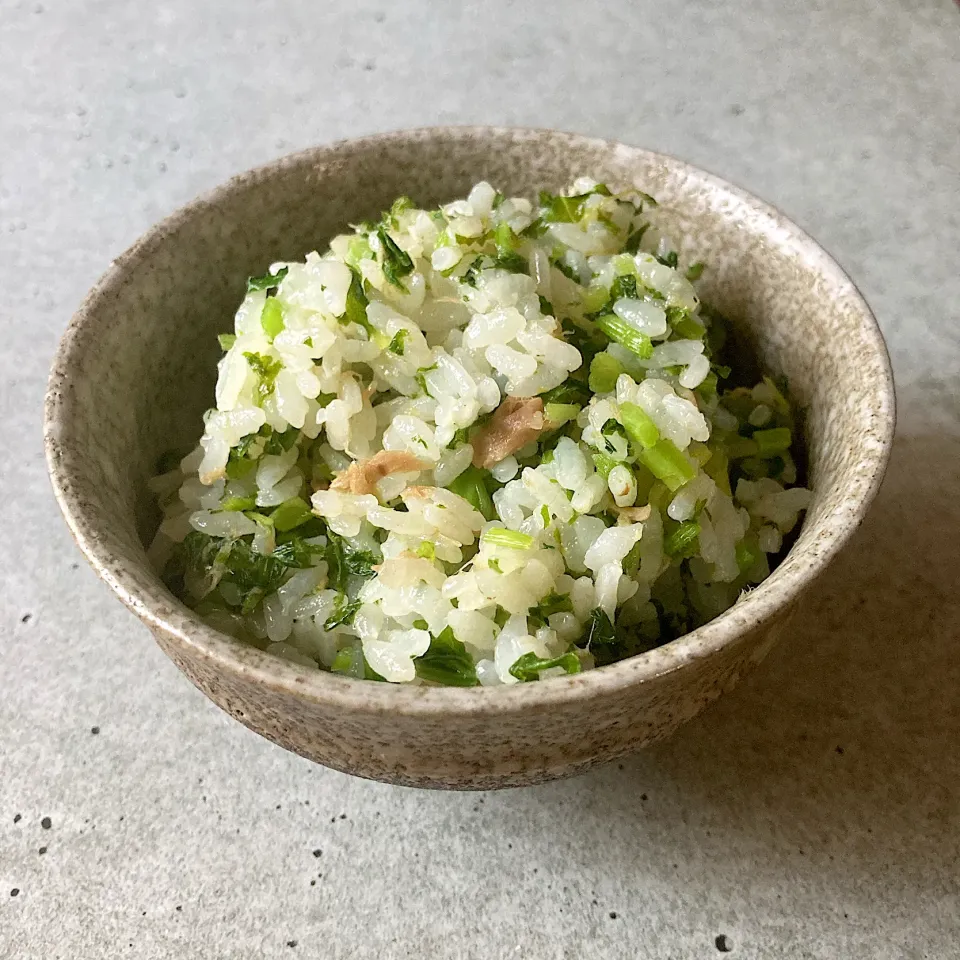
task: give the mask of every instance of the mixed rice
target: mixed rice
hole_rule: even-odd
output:
[[[618,193],[583,177],[562,194],[509,199],[482,181],[464,199],[427,211],[401,197],[378,223],[361,223],[300,263],[275,263],[267,275],[250,279],[232,334],[223,335],[215,407],[207,412],[199,446],[152,483],[164,515],[150,554],[173,590],[210,625],[298,664],[367,679],[466,686],[513,684],[602,666],[661,645],[716,617],[765,576],[811,497],[797,482],[792,412],[782,389],[769,378],[747,388],[722,361],[725,324],[695,293],[702,264],[681,265],[669,239],[657,229],[655,200],[633,189]]]

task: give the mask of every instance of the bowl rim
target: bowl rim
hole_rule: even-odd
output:
[[[880,487],[890,455],[896,420],[894,385],[888,352],[876,319],[856,285],[824,248],[778,209],[724,179],[672,156],[612,140],[545,128],[472,125],[440,125],[397,130],[310,147],[240,173],[185,204],[150,228],[112,263],[81,302],[60,339],[51,368],[44,404],[44,449],[54,494],[73,536],[87,560],[121,600],[145,624],[197,658],[285,694],[344,710],[417,716],[499,714],[533,711],[555,704],[593,698],[648,682],[719,652],[789,609],[852,537]],[[60,442],[61,426],[71,403],[70,390],[84,346],[83,327],[96,321],[98,309],[125,281],[127,267],[146,258],[177,227],[234,192],[290,169],[383,144],[412,144],[428,140],[473,140],[486,137],[509,137],[521,141],[551,140],[554,144],[624,152],[647,162],[659,163],[724,193],[752,213],[752,230],[787,248],[845,292],[859,316],[862,336],[872,363],[876,404],[869,413],[877,443],[865,455],[839,506],[816,519],[812,539],[794,546],[770,576],[720,616],[664,646],[611,665],[542,683],[463,688],[365,682],[297,665],[244,644],[207,626],[188,608],[168,592],[143,555],[136,561],[112,554],[98,534],[84,500],[74,492],[75,473],[69,450]],[[137,568],[148,570],[154,588],[141,591],[135,572]]]

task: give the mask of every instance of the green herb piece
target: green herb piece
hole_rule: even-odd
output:
[[[663,437],[652,446],[639,452],[639,460],[656,477],[663,482],[670,491],[675,491],[695,476],[695,469],[672,441]]]
[[[435,559],[436,555],[435,545],[431,541],[423,540],[420,544],[416,552],[417,556],[431,561]]]
[[[530,549],[534,543],[534,538],[530,535],[500,527],[492,527],[485,531],[482,536],[483,541],[492,546],[499,546],[517,549]]]
[[[350,238],[345,259],[346,264],[353,268],[357,267],[362,259],[373,259],[373,253],[366,236],[362,235],[357,235]]]
[[[277,531],[286,532],[295,529],[314,517],[310,507],[301,497],[295,497],[281,503],[270,516]]]
[[[418,677],[423,680],[451,686],[468,687],[479,685],[474,662],[464,644],[456,638],[452,628],[448,626],[437,636],[432,638],[427,652],[414,660],[415,669]]]
[[[366,315],[366,311],[369,301],[364,291],[362,277],[356,269],[351,269],[351,282],[348,290],[343,318],[347,323],[355,323],[369,330],[370,326]]]
[[[334,611],[324,622],[324,630],[330,631],[341,625],[351,623],[356,612],[361,605],[362,601],[358,599],[349,600],[345,593],[340,593],[335,602]]]
[[[405,343],[410,331],[406,328],[400,328],[390,341],[387,348],[391,352],[400,356],[404,355]]]
[[[251,510],[256,506],[256,502],[255,497],[247,497],[231,496],[223,499],[220,504],[220,511],[239,512]]]
[[[579,285],[581,280],[579,273],[573,266],[560,259],[551,260],[552,265],[571,281]]]
[[[495,519],[496,513],[488,487],[488,483],[490,476],[489,472],[471,465],[453,480],[447,487],[450,491],[465,499],[488,520]]]
[[[631,274],[617,275],[610,287],[610,298],[612,302],[625,298],[634,299],[639,299],[640,295],[638,292],[636,276]]]
[[[785,427],[775,428],[755,431],[751,437],[757,445],[757,456],[764,458],[775,457],[789,449],[792,439],[790,429]]]
[[[590,364],[588,386],[593,393],[608,393],[615,390],[617,380],[624,371],[621,362],[605,351],[596,354]]]
[[[555,309],[551,303],[546,298],[541,295],[539,298],[539,304],[541,313],[545,316],[555,316]]]
[[[540,672],[547,669],[558,667],[562,667],[567,674],[575,674],[580,672],[581,668],[580,660],[575,653],[569,652],[558,657],[550,659],[541,659],[535,653],[531,652],[519,657],[510,668],[509,673],[517,679],[523,682],[528,682],[540,679]]]
[[[705,328],[692,316],[690,312],[682,308],[674,306],[669,306],[666,311],[666,319],[678,335],[686,339],[701,339],[706,332]]]
[[[601,452],[592,453],[592,458],[597,471],[604,480],[607,480],[611,471],[620,463],[606,454]]]
[[[266,438],[263,448],[263,453],[271,455],[279,455],[291,449],[298,439],[300,432],[296,427],[290,427],[282,432],[274,431],[266,424],[261,430],[261,435]]]
[[[415,204],[408,196],[399,196],[392,204],[389,212],[387,218],[393,227],[397,229],[399,217],[408,210],[415,209]]]
[[[576,418],[580,412],[581,408],[575,404],[546,403],[544,406],[544,417],[550,429],[555,429],[564,424]]]
[[[369,579],[375,575],[373,568],[382,559],[370,551],[361,549],[353,545],[347,540],[328,530],[328,543],[325,555],[329,567],[328,580],[332,588],[345,592],[351,575]]]
[[[553,403],[560,404],[575,404],[579,406],[585,406],[590,401],[590,392],[586,384],[579,380],[569,378],[563,383],[541,395],[544,405]]]
[[[647,359],[652,355],[653,345],[649,337],[641,333],[613,313],[603,315],[597,318],[596,323],[597,327],[612,340],[619,343],[642,359]]]
[[[259,353],[244,352],[244,356],[250,367],[259,378],[257,389],[258,400],[260,405],[273,393],[276,377],[282,367],[281,361]]]
[[[279,301],[274,297],[268,297],[265,302],[261,314],[261,325],[264,331],[271,340],[284,330],[285,326],[283,313],[283,309]]]
[[[583,217],[584,204],[589,194],[571,197],[554,195],[542,190],[539,195],[540,211],[540,219],[546,223],[571,223],[579,221]]]
[[[629,438],[644,449],[654,447],[660,438],[659,430],[654,422],[646,412],[636,404],[626,402],[620,405],[621,420]]]
[[[236,341],[237,337],[235,334],[220,334],[218,337],[218,341],[221,348],[225,352],[232,348]]]
[[[592,610],[588,621],[585,646],[593,655],[598,665],[610,663],[619,658],[619,642],[618,633],[606,612],[602,608],[598,607]]]
[[[568,594],[558,594],[553,590],[534,607],[529,609],[528,618],[533,629],[547,625],[549,616],[562,612],[573,612],[572,600]]]
[[[587,287],[581,299],[581,304],[584,315],[589,316],[600,312],[609,306],[610,300],[610,292],[607,288],[595,283]]]
[[[268,291],[277,287],[289,272],[289,268],[284,265],[276,274],[270,273],[257,277],[252,277],[247,280],[247,292],[266,290]]]
[[[384,227],[380,225],[377,230],[377,235],[381,245],[382,265],[383,272],[386,280],[406,293],[408,289],[401,279],[413,272],[414,266],[413,261],[407,253],[399,247]]]
[[[324,553],[324,548],[313,544],[307,544],[301,536],[292,535],[282,543],[278,545],[270,556],[290,567],[305,569],[313,565],[312,558],[316,555]],[[300,528],[302,532],[304,528]]]
[[[759,547],[754,538],[745,538],[737,543],[735,547],[735,556],[738,568],[741,574],[748,574],[760,558],[760,552]]]
[[[496,260],[494,266],[514,272],[528,272],[528,261],[518,252],[519,240],[513,232],[508,223],[504,221],[498,224],[493,233],[493,237],[497,253]]]
[[[662,257],[657,254],[656,258],[661,264],[675,269],[678,265],[678,255],[676,251],[671,251]]]
[[[616,453],[618,448],[609,441],[609,437],[618,436],[626,440],[627,437],[625,429],[621,423],[616,420],[611,418],[606,421],[602,426],[600,432],[605,441],[605,451],[609,453]]]
[[[233,583],[240,598],[241,612],[245,614],[253,613],[265,595],[276,589],[286,576],[289,566],[282,559],[258,553],[244,540],[225,538],[213,538],[193,530],[185,539],[181,548],[181,558],[184,565],[193,575],[194,580],[206,582],[211,590],[222,582]]]
[[[692,520],[679,523],[675,529],[664,538],[664,552],[673,558],[688,557],[696,553],[698,546],[698,539],[700,531],[700,526],[698,522]]]
[[[385,682],[384,678],[373,670],[366,661],[359,644],[354,644],[338,651],[331,667],[331,672],[355,678]]]
[[[705,268],[705,263],[698,261],[690,265],[685,274],[687,280],[692,283],[698,280],[702,274]]]
[[[646,223],[630,233],[624,245],[624,252],[635,255],[639,250],[640,244],[645,233],[650,227],[650,223]]]

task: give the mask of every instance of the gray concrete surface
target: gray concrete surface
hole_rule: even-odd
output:
[[[288,3],[84,0],[0,1],[0,259],[4,345],[0,358],[0,527],[5,531],[0,612],[0,958],[81,958],[712,958],[719,935],[734,958],[960,957],[960,665],[958,566],[960,239],[960,11],[948,0],[763,0],[753,3],[483,3]],[[749,682],[663,746],[578,780],[498,795],[433,795],[354,780],[285,754],[229,720],[192,688],[83,563],[56,511],[41,461],[40,408],[48,362],[71,311],[108,262],[155,220],[232,173],[305,145],[372,131],[434,122],[494,122],[553,126],[614,137],[674,153],[740,183],[784,209],[838,256],[873,304],[891,346],[901,398],[900,438],[887,485],[860,536],[806,605],[799,627]]]

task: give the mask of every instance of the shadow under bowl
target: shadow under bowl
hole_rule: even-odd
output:
[[[786,626],[799,598],[853,534],[878,489],[889,455],[895,419],[892,375],[883,341],[873,316],[852,282],[822,248],[780,213],[734,186],[673,158],[619,143],[547,130],[442,126],[387,134],[307,150],[237,177],[162,221],[113,263],[71,320],[54,361],[45,408],[45,446],[53,488],[69,526],[89,561],[125,604],[144,620],[169,658],[212,700],[255,732],[309,759],[359,776],[422,787],[484,789],[529,784],[578,772],[665,737],[731,686],[766,653]],[[216,334],[227,330],[249,277],[277,260],[298,260],[353,222],[374,217],[401,193],[426,206],[465,195],[480,178],[513,195],[560,188],[582,174],[655,194],[664,225],[685,260],[709,264],[700,286],[704,299],[730,318],[765,370],[788,377],[792,398],[802,409],[813,502],[792,549],[770,577],[717,619],[659,649],[604,668],[536,684],[470,689],[415,687],[353,680],[280,660],[209,628],[168,591],[144,555],[157,518],[146,484],[162,451],[195,443],[202,411],[211,403],[218,350]]]

